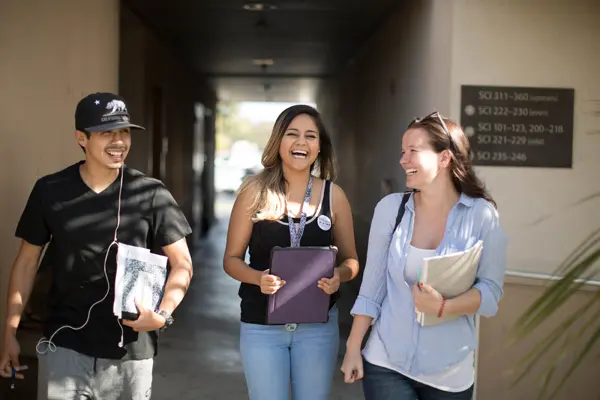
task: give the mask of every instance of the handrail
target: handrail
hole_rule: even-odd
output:
[[[542,280],[553,280],[553,281],[562,279],[564,277],[554,275],[538,273],[524,272],[512,270],[507,270],[504,275],[515,277],[535,279]],[[600,281],[596,280],[587,280],[582,278],[574,280],[574,283],[582,283],[586,285],[600,286]]]

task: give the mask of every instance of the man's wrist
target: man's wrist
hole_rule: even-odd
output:
[[[3,337],[16,337],[17,330],[18,328],[13,326],[9,323],[8,322],[5,326],[3,333],[4,333]]]
[[[174,320],[170,312],[166,311],[167,310],[160,309],[157,313],[164,321],[163,325],[159,328],[159,331],[163,331],[167,329],[174,321]]]

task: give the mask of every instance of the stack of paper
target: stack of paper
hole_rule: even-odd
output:
[[[431,286],[447,299],[455,297],[471,289],[475,282],[479,263],[483,247],[483,241],[480,240],[472,247],[467,250],[446,255],[440,256],[427,257],[423,259],[423,264],[420,273],[420,281],[426,283]],[[435,325],[452,320],[458,317],[457,315],[452,315],[445,313],[439,318],[435,315],[418,312],[417,317],[418,322],[423,326],[428,326]]]
[[[151,253],[148,249],[118,243],[117,266],[115,284],[115,294],[113,306],[113,312],[116,317],[127,319],[137,319],[139,313],[135,303],[135,299],[147,309],[157,311],[163,296],[167,275],[167,257]]]

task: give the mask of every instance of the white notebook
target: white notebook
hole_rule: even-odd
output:
[[[479,240],[473,247],[463,251],[440,256],[425,257],[420,272],[420,281],[426,283],[434,288],[446,299],[450,299],[459,295],[471,289],[475,283],[477,271],[483,248],[483,241]],[[452,315],[445,313],[439,318],[435,315],[418,312],[417,319],[422,326],[428,326],[435,325],[452,320],[458,317],[457,315]]]
[[[118,243],[117,266],[115,285],[115,294],[113,306],[113,312],[116,317],[127,319],[137,319],[138,311],[135,302],[135,298],[146,308],[157,311],[163,296],[167,277],[167,257],[151,253],[148,249]]]

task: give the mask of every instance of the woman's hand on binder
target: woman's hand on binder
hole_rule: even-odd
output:
[[[322,289],[326,293],[330,295],[338,291],[340,286],[340,276],[338,268],[334,268],[334,273],[332,278],[321,278],[318,282],[318,287]]]
[[[262,293],[267,294],[273,294],[277,292],[286,282],[279,277],[274,275],[270,275],[270,270],[265,270],[262,274],[260,282],[260,288]]]
[[[413,285],[412,292],[416,310],[426,314],[436,314],[438,313],[443,300],[443,296],[439,292],[429,285],[421,282],[418,282]]]

